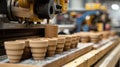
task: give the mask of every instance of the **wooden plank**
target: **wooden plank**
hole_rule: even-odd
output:
[[[118,41],[110,41],[106,44],[98,49],[95,50],[93,50],[89,52],[86,54],[77,58],[74,60],[64,65],[63,67],[70,67],[70,66],[73,66],[73,67],[80,67],[82,64],[84,67],[89,67],[94,64],[95,62],[98,61],[100,58],[103,57],[107,52],[109,52],[111,49],[113,49],[117,44],[116,42],[118,42]],[[84,58],[84,59],[81,59],[81,58]],[[87,59],[85,60],[85,59]],[[75,63],[76,62],[76,63]]]
[[[30,65],[24,64],[14,64],[2,63],[4,64],[0,64],[0,67],[41,67],[39,66]]]
[[[87,67],[85,66],[87,63],[86,58],[82,57],[80,57],[75,60],[61,67]],[[80,62],[77,62],[78,61]]]
[[[119,59],[120,57],[120,43],[118,46],[113,49],[115,50],[113,50],[103,58],[93,67],[104,67],[102,66],[107,67],[115,67],[115,65]]]

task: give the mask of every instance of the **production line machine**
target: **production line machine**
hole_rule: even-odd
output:
[[[41,0],[5,0],[3,1],[1,0],[1,9],[0,13],[3,14],[7,14],[8,19],[12,21],[17,21],[22,22],[22,21],[37,22],[41,22],[43,18],[44,19],[50,19],[54,17],[54,15],[59,13],[66,12],[67,6],[68,1],[66,0],[62,1],[64,0],[43,0],[45,1]]]
[[[4,49],[3,44],[4,41],[12,40],[17,39],[31,37],[41,37],[39,36],[44,37],[45,35],[45,25],[43,25],[40,23],[44,20],[42,19],[47,19],[48,25],[49,23],[49,19],[51,19],[57,14],[66,12],[68,3],[68,0],[0,0],[0,55],[4,54],[5,53],[3,49]],[[37,22],[35,25],[34,22]],[[56,33],[57,35],[57,30]]]
[[[120,47],[119,42],[120,41],[118,35],[117,37],[114,31],[93,32],[82,32],[76,33],[69,35],[59,35],[58,37],[58,27],[55,25],[50,25],[49,19],[51,19],[57,14],[66,12],[68,3],[68,0],[0,0],[0,67],[49,67],[72,67],[70,66],[79,67],[95,67],[96,64],[109,52],[113,49],[115,48],[115,53],[113,58],[115,63],[116,62],[117,62],[120,56],[118,48]],[[46,18],[48,23],[44,25],[40,23]],[[110,65],[113,61],[109,61]],[[5,44],[5,50],[4,48],[3,44],[4,46]],[[52,55],[53,56],[49,56],[47,55]],[[34,37],[33,39],[31,38]],[[44,38],[39,38],[42,37]],[[5,53],[6,50],[6,55]]]

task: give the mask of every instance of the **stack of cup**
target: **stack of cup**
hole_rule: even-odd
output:
[[[88,43],[89,41],[89,35],[85,33],[81,33],[80,36],[81,39],[80,39],[82,43]]]
[[[75,46],[75,48],[77,48],[80,38],[80,36],[78,35],[76,35]]]
[[[77,40],[79,44],[80,41],[80,34],[78,33],[73,34],[77,36]]]
[[[32,54],[34,60],[39,61],[39,60],[43,60],[46,55],[47,50],[48,46],[48,40],[30,40],[30,43],[29,41],[30,45]]]
[[[100,42],[103,38],[103,36],[101,32],[97,32],[97,33],[99,36],[99,40]]]
[[[113,37],[117,34],[116,33],[115,31],[110,31],[110,36]]]
[[[52,39],[48,39],[48,46],[47,53],[47,57],[50,57],[55,55],[56,48],[57,42],[57,38],[50,38]]]
[[[63,50],[65,42],[65,37],[58,37],[56,49],[56,54],[59,54],[63,52]]]
[[[90,41],[94,43],[95,44],[99,43],[100,39],[100,35],[97,33],[92,33],[88,36],[90,37]]]
[[[5,45],[6,52],[9,59],[9,62],[12,63],[16,63],[20,62],[20,61],[22,57],[25,46],[25,44],[26,43],[13,41],[9,41],[4,43]]]
[[[76,47],[77,39],[76,35],[71,35],[72,37],[71,48],[75,48]]]
[[[64,51],[66,51],[70,50],[72,41],[72,36],[70,35],[63,35],[65,36],[65,40]]]
[[[103,38],[101,39],[108,39],[109,37],[109,32],[107,31],[103,31],[102,34]]]

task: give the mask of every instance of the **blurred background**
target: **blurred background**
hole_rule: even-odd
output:
[[[89,27],[93,25],[95,26],[96,24],[98,29],[98,26],[100,31],[100,28],[105,30],[109,30],[110,29],[118,32],[119,34],[120,22],[120,18],[119,20],[120,14],[120,4],[119,0],[103,0],[105,1],[101,0],[69,0],[68,12],[66,13],[57,15],[56,20],[56,22],[55,23],[59,25],[60,29],[60,31],[64,29],[65,32],[67,33],[71,33],[76,32],[83,31],[82,29],[83,27],[82,27],[83,25],[86,29],[83,30],[86,31],[87,31],[87,30],[87,26],[85,26],[87,24]],[[68,32],[68,28],[69,30],[71,32]],[[79,26],[77,26],[78,24],[79,22]],[[80,29],[78,29],[79,27]]]

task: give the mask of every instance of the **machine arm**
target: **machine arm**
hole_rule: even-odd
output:
[[[9,19],[13,21],[15,20],[19,20],[26,21],[24,20],[35,22],[41,22],[42,19],[49,19],[53,18],[56,14],[60,13],[64,12],[62,13],[66,12],[68,3],[68,0],[5,0],[7,3],[7,14]]]

